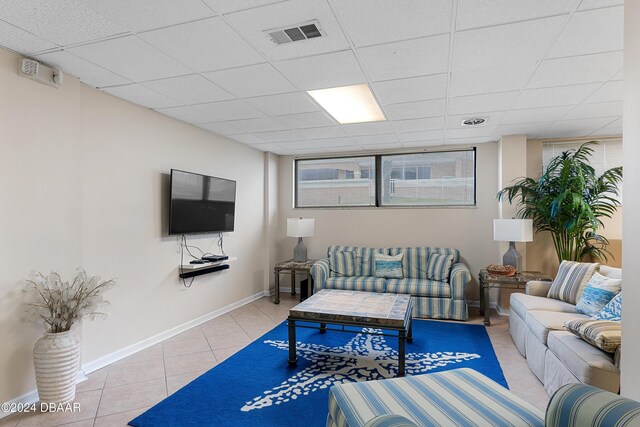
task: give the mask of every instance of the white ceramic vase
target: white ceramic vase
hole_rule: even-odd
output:
[[[75,397],[76,382],[79,368],[81,345],[80,340],[74,330],[58,333],[47,333],[35,343],[33,354],[37,387],[40,402],[47,403],[65,403],[72,402]]]

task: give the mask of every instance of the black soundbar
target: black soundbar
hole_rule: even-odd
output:
[[[208,268],[203,268],[195,270],[182,270],[183,272],[179,274],[179,278],[189,278],[213,272],[218,271],[229,269],[229,264],[221,264],[223,265],[212,266]]]

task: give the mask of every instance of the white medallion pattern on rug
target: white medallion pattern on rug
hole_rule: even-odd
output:
[[[280,384],[249,401],[240,409],[244,412],[278,405],[339,383],[375,380],[395,377],[397,373],[398,351],[387,345],[384,335],[370,335],[370,333],[382,333],[380,329],[363,329],[363,333],[359,333],[342,347],[335,347],[297,342],[297,356],[313,363],[311,365]],[[405,366],[406,375],[421,374],[438,367],[479,358],[479,354],[455,352],[437,352],[433,353],[406,353]],[[288,341],[280,340],[265,340],[264,343],[288,352]]]

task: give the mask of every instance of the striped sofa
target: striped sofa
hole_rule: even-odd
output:
[[[366,382],[346,383],[331,387],[329,395],[329,410],[326,427],[399,427],[438,426],[525,426],[571,427],[594,426],[628,427],[640,425],[640,403],[619,396],[585,384],[572,384],[562,387],[552,398],[545,413],[516,396],[505,388],[468,367],[431,374]]]
[[[467,283],[472,279],[469,270],[460,260],[458,249],[429,247],[387,248],[372,248],[334,245],[328,248],[327,257],[331,252],[350,251],[356,252],[355,276],[339,277],[331,273],[329,258],[322,259],[313,264],[311,271],[314,281],[314,289],[334,289],[411,294],[413,298],[413,316],[440,319],[467,320],[468,316],[468,308],[465,296]],[[379,278],[375,276],[374,258],[376,253],[391,255],[403,254],[403,279]],[[447,281],[428,280],[426,274],[429,257],[432,253],[453,255],[453,263]]]

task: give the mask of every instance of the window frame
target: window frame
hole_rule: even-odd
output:
[[[402,152],[395,152],[372,154],[366,154],[301,158],[295,158],[293,170],[294,201],[293,206],[294,209],[385,209],[394,209],[398,208],[403,209],[411,208],[418,209],[452,209],[477,208],[477,149],[474,145],[473,147],[455,149]],[[382,191],[383,187],[382,178],[382,159],[387,156],[395,156],[438,153],[467,152],[470,151],[473,153],[473,204],[413,204],[409,205],[391,204],[382,204]],[[374,181],[375,189],[375,200],[373,205],[338,205],[316,206],[299,206],[299,199],[298,175],[299,167],[299,162],[318,160],[337,159],[370,158],[374,158],[374,165],[375,177]]]

